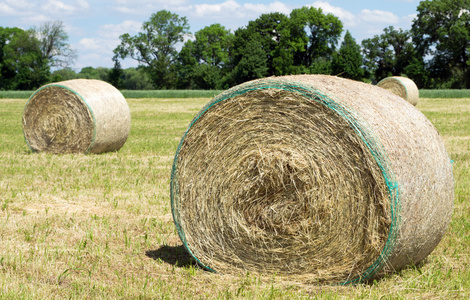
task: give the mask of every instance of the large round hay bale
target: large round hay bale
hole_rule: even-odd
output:
[[[419,98],[419,91],[415,83],[410,79],[405,77],[397,76],[392,76],[394,77],[389,77],[382,80],[376,85],[391,92],[399,96],[404,99],[408,102],[415,106],[417,105]]]
[[[66,153],[99,153],[119,150],[125,143],[129,134],[131,117],[129,107],[124,97],[118,90],[108,83],[97,80],[78,79],[48,84],[38,89],[30,98],[25,107],[22,120],[24,136],[29,147],[35,152]]]
[[[331,76],[297,76],[275,77],[248,82],[228,90],[216,97],[199,112],[186,131],[177,149],[171,176],[171,201],[174,220],[179,235],[184,245],[197,261],[207,269],[222,273],[241,273],[273,274],[305,282],[355,283],[388,273],[424,259],[439,243],[450,221],[453,204],[453,179],[450,161],[438,132],[422,113],[395,95],[375,86]]]

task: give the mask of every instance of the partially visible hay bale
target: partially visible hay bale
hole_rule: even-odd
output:
[[[336,77],[304,75],[266,78],[245,83],[228,90],[216,97],[200,111],[184,134],[176,152],[171,179],[171,200],[174,222],[183,244],[199,263],[208,269],[223,273],[238,273],[247,271],[260,274],[276,274],[294,281],[355,283],[388,273],[424,259],[439,243],[450,220],[453,202],[453,181],[450,161],[437,131],[423,114],[394,95],[378,87]]]
[[[33,151],[57,153],[99,153],[119,150],[125,143],[130,131],[130,111],[126,100],[118,90],[108,83],[97,80],[77,79],[45,85],[36,91],[30,98],[25,107],[22,120],[24,134],[27,144]]]
[[[396,76],[392,76],[394,77],[389,77],[382,80],[376,85],[391,92],[399,96],[404,99],[408,102],[415,106],[417,105],[419,98],[419,91],[415,83],[411,79],[404,77]]]

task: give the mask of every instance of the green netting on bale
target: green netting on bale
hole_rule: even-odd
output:
[[[178,161],[178,156],[180,152],[187,134],[203,115],[216,105],[234,97],[240,96],[252,91],[260,90],[275,89],[297,94],[316,102],[326,107],[347,121],[350,126],[367,147],[381,171],[388,189],[388,194],[390,199],[391,223],[386,243],[379,257],[359,276],[355,278],[350,278],[338,284],[352,284],[365,281],[373,277],[382,269],[394,248],[398,233],[398,225],[400,222],[400,201],[398,185],[395,176],[392,171],[389,161],[383,146],[366,121],[355,112],[334,100],[334,97],[331,97],[319,91],[300,82],[277,80],[270,80],[268,81],[256,81],[233,88],[217,96],[200,111],[192,121],[183,136],[177,148],[172,169],[170,187],[172,213],[178,234],[187,250],[201,266],[210,271],[217,272],[212,267],[203,263],[194,255],[189,246],[183,229],[180,224],[180,205],[178,193],[179,189],[177,169]]]
[[[93,126],[92,131],[92,135],[91,140],[88,147],[84,152],[84,154],[88,154],[91,149],[95,143],[96,137],[96,118],[94,113],[88,102],[78,93],[74,90],[66,86],[59,84],[49,84],[40,88],[32,94],[25,105],[24,111],[27,108],[30,102],[38,93],[42,93],[44,89],[48,89],[53,88],[63,89],[71,93],[85,105],[87,109],[87,113],[91,116]],[[30,144],[24,133],[24,137],[27,145],[31,150],[31,151],[36,152],[36,151]],[[65,102],[65,100],[61,99],[62,102]]]
[[[22,119],[24,136],[28,146],[32,151],[58,154],[67,153],[100,153],[119,150],[125,143],[130,131],[130,111],[126,100],[118,90],[110,84],[99,80],[75,79],[46,85],[38,89],[30,98],[25,106]]]
[[[396,76],[392,76],[394,77],[389,77],[385,78],[378,82],[377,86],[387,90],[399,96],[411,104],[416,106],[419,100],[419,92],[418,88],[414,82],[410,79],[406,77]]]

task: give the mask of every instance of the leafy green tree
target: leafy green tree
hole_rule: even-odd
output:
[[[376,82],[382,79],[393,75],[393,52],[390,48],[390,46],[387,41],[377,35],[372,38],[366,39],[362,41],[363,50],[366,68],[371,75],[371,79]]]
[[[296,40],[292,38],[291,33],[289,26],[290,21],[282,31],[282,38],[279,42],[278,46],[274,52],[273,63],[274,75],[283,75],[302,74],[309,73],[308,67],[301,65],[294,65],[294,57],[298,50],[302,50],[302,46],[296,43]]]
[[[417,8],[418,13],[417,17],[413,22],[411,31],[413,39],[420,57],[431,56],[429,69],[438,86],[444,84],[443,87],[454,88],[470,88],[470,1],[466,0],[436,0],[432,1],[421,1]]]
[[[72,69],[69,67],[68,67],[54,71],[51,75],[52,82],[56,82],[74,79],[78,78],[76,72]]]
[[[143,22],[142,31],[135,36],[131,36],[127,33],[120,36],[121,43],[114,51],[115,55],[113,59],[123,59],[130,57],[139,62],[139,64],[151,79],[155,88],[163,89],[174,88],[176,81],[176,73],[175,64],[177,57],[176,45],[184,41],[185,35],[189,34],[189,26],[186,17],[179,17],[178,15],[165,10],[161,10],[151,16],[147,22]]]
[[[196,89],[204,89],[208,90],[213,89],[221,89],[223,82],[222,70],[216,67],[207,64],[199,63],[193,70],[193,80]]]
[[[200,62],[212,66],[223,68],[228,63],[229,57],[229,51],[232,41],[232,35],[229,30],[219,24],[213,24],[202,29],[195,33],[195,39],[196,53]]]
[[[393,50],[394,55],[394,59],[393,74],[398,75],[404,73],[405,68],[409,65],[412,59],[416,55],[414,46],[411,40],[411,35],[410,31],[402,30],[401,28],[397,30],[392,26],[384,29],[383,37],[390,45]]]
[[[108,82],[118,89],[122,89],[124,85],[124,72],[119,61],[115,59],[113,68],[109,71]]]
[[[243,59],[244,63],[251,60],[246,52],[247,43],[252,43],[256,40],[260,50],[264,53],[267,70],[267,76],[276,75],[280,75],[278,66],[275,58],[279,56],[281,41],[285,35],[289,18],[285,15],[281,13],[270,13],[268,14],[263,14],[257,19],[253,21],[250,21],[246,28],[240,28],[234,32],[233,48],[231,53],[233,66],[236,67]],[[260,56],[261,52],[257,50],[255,54]],[[255,60],[262,64],[258,56]],[[254,73],[262,74],[261,69]],[[253,50],[250,45],[249,51]],[[241,66],[240,65],[239,70],[241,73]],[[292,64],[289,61],[289,66]]]
[[[265,77],[267,76],[269,71],[268,62],[268,58],[265,52],[262,48],[262,42],[258,39],[250,39],[252,40],[247,40],[243,48],[240,49],[243,54],[230,75],[231,84],[239,84],[247,81]]]
[[[6,28],[0,27],[0,90],[10,89],[13,82],[13,80],[16,75],[15,68],[12,66],[7,64],[6,61],[9,58],[6,56],[7,48],[11,40],[15,34],[20,34],[18,33],[22,31],[18,28]]]
[[[352,36],[348,30],[345,35],[339,51],[333,55],[332,68],[333,74],[343,77],[355,80],[362,80],[365,73],[362,67],[363,63],[363,57],[361,51],[361,47],[357,44],[355,40]]]
[[[332,59],[334,58],[324,57],[319,57],[315,59],[314,60],[311,65],[308,69],[308,73],[313,74],[318,74],[331,75],[332,73]]]
[[[148,73],[143,71],[142,68],[128,68],[123,70],[123,82],[124,84],[122,88],[129,90],[149,90],[153,89],[152,82],[148,75]]]
[[[231,78],[236,82],[241,82],[243,77],[252,79],[265,76],[308,73],[315,73],[330,74],[332,66],[331,61],[341,34],[343,25],[339,19],[331,14],[323,14],[322,9],[304,7],[293,10],[289,17],[280,13],[264,14],[254,21],[249,22],[248,26],[235,30],[233,46],[231,53],[233,70]],[[253,45],[258,45],[258,49],[254,49]],[[248,62],[253,63],[251,67]]]
[[[415,48],[411,41],[411,36],[409,31],[405,31],[401,29],[397,30],[392,26],[384,29],[384,32],[380,35],[376,35],[372,38],[366,39],[362,41],[365,64],[368,70],[372,75],[372,81],[379,81],[386,77],[393,76],[406,75],[405,71],[411,63],[416,55]]]
[[[294,56],[294,60],[293,64],[296,66],[303,66],[310,69],[311,73],[324,69],[328,65],[324,62],[330,62],[343,29],[343,25],[339,18],[331,14],[324,14],[322,10],[312,7],[303,7],[298,9],[294,9],[290,15],[290,27],[292,40],[291,42],[295,47],[296,52]],[[317,64],[322,64],[321,68]]]
[[[210,89],[218,89],[222,88],[223,80],[229,65],[229,51],[231,47],[233,35],[220,24],[213,24],[202,29],[195,33],[195,40],[186,42],[183,48],[180,52],[178,69],[179,73],[179,79],[187,85],[193,88]]]
[[[177,87],[180,89],[198,89],[194,80],[194,71],[197,67],[199,63],[199,59],[195,56],[196,50],[196,46],[194,40],[187,40],[178,55],[177,66],[177,75],[178,73]]]
[[[431,81],[429,69],[427,67],[424,61],[423,57],[417,56],[412,57],[408,65],[404,69],[404,73],[415,82],[418,88],[431,87],[430,81]]]
[[[50,70],[48,65],[48,61],[42,57],[39,45],[39,42],[35,36],[33,31],[27,31],[17,28],[4,28],[0,27],[0,89],[11,90],[30,90],[35,89],[47,82],[50,74]]]
[[[95,68],[94,68],[90,66],[89,67],[85,67],[81,69],[81,71],[77,74],[78,78],[89,79],[93,79],[105,81],[108,81],[109,75],[109,69],[101,67]]]

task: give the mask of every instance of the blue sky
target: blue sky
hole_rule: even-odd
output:
[[[60,20],[64,22],[71,46],[77,51],[78,57],[72,68],[78,72],[84,67],[112,67],[113,49],[120,43],[119,36],[125,33],[133,35],[140,31],[142,23],[148,20],[151,14],[164,9],[188,18],[191,33],[217,22],[233,31],[240,27],[244,26],[264,13],[281,12],[287,15],[294,9],[304,6],[311,6],[323,9],[324,13],[332,13],[342,20],[345,31],[349,30],[358,43],[365,39],[381,33],[385,27],[392,26],[396,28],[410,29],[413,20],[416,16],[419,0],[389,0],[385,1],[357,0],[234,0],[73,0],[0,0],[0,27],[17,27],[25,29],[40,25],[46,22]],[[125,60],[123,67],[137,66],[133,60]]]

